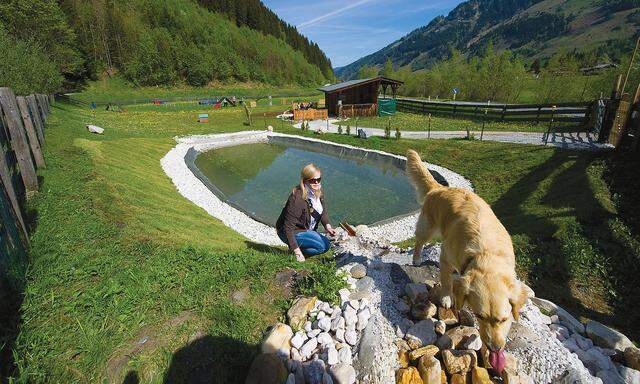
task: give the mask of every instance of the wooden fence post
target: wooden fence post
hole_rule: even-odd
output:
[[[32,157],[28,142],[17,106],[15,96],[10,88],[2,87],[0,90],[0,104],[6,125],[9,131],[11,145],[16,154],[20,171],[25,188],[27,192],[35,192],[38,188],[38,183],[35,168],[32,162]]]
[[[14,153],[11,147],[8,131],[5,126],[2,125],[2,121],[0,121],[0,180],[5,193],[7,195],[22,232],[23,232],[24,238],[28,240],[25,223],[23,218],[21,206],[19,200],[19,193],[14,187],[12,171],[9,167],[13,168],[9,162],[10,161],[14,161]]]
[[[44,124],[41,118],[40,112],[38,108],[37,103],[35,96],[33,94],[26,97],[26,100],[37,131],[38,137],[40,141],[41,146],[43,146],[45,141],[44,134]]]
[[[40,94],[36,94],[35,96],[36,100],[36,104],[37,104],[40,115],[43,122],[43,123],[46,122],[47,118],[47,114],[46,109],[41,96]]]
[[[22,119],[24,126],[29,142],[30,147],[34,157],[36,164],[37,168],[45,167],[45,163],[42,151],[38,137],[34,126],[33,121],[30,115],[28,106],[25,98],[19,95],[16,99],[17,103]]]

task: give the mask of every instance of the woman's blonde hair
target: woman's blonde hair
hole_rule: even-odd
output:
[[[309,179],[313,178],[316,172],[321,173],[321,169],[314,164],[310,163],[303,168],[301,172],[300,185],[302,192],[303,198],[306,200],[308,196],[306,187],[305,186],[305,181]],[[322,195],[322,190],[320,189],[316,194],[319,199]]]

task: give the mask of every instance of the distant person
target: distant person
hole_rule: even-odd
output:
[[[330,224],[327,210],[325,204],[321,186],[321,170],[313,164],[309,164],[302,169],[300,183],[292,191],[276,223],[276,228],[278,235],[283,242],[289,246],[289,250],[295,254],[297,260],[301,262],[305,260],[305,256],[312,256],[328,252],[330,245],[329,239],[316,231],[321,222],[329,236],[335,236],[335,231]]]

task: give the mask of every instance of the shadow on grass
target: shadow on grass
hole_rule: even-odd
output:
[[[257,347],[229,337],[209,336],[204,336],[193,341],[178,350],[173,354],[169,367],[165,373],[163,383],[168,384],[174,384],[187,383],[191,384],[206,383],[244,383],[246,375],[253,358],[257,352]]]
[[[250,241],[245,241],[246,246],[253,250],[266,253],[278,254],[285,255],[289,255],[288,250],[284,246],[280,247],[275,246],[271,246]]]
[[[597,196],[606,193],[606,188],[594,184],[599,178],[598,174],[590,176],[601,163],[600,156],[567,151],[556,150],[550,158],[525,175],[493,204],[494,209],[512,235],[516,246],[526,238],[524,249],[517,250],[518,262],[526,264],[529,279],[539,296],[551,299],[578,315],[600,321],[620,329],[630,337],[637,340],[640,335],[639,330],[634,325],[640,318],[640,311],[634,303],[640,300],[640,295],[634,288],[638,273],[637,252],[625,242],[612,224],[618,216],[602,204]],[[543,210],[533,210],[540,207],[547,208]]]

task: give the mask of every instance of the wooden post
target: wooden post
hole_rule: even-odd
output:
[[[43,122],[47,122],[48,111],[47,111],[45,103],[42,97],[42,95],[38,94],[36,94],[36,99],[42,118]]]
[[[42,151],[38,137],[34,126],[33,121],[30,115],[28,106],[25,98],[19,95],[16,99],[17,103],[22,119],[23,123],[29,142],[30,147],[34,157],[36,164],[37,168],[45,167],[45,163]]]
[[[44,134],[44,124],[41,118],[40,112],[39,112],[35,96],[30,94],[26,99],[31,115],[34,121],[35,126],[41,146],[43,146],[45,141]]]
[[[428,138],[430,138],[431,128],[431,113],[429,113],[428,116]]]
[[[16,154],[20,171],[25,188],[27,192],[35,192],[38,188],[38,183],[34,165],[33,164],[30,150],[28,142],[17,106],[14,93],[10,88],[2,87],[0,90],[0,104],[6,125],[9,131],[11,145]]]
[[[7,152],[12,152],[9,137],[4,134],[9,132],[1,127],[2,131],[0,134],[0,180],[5,192],[8,197],[18,222],[19,222],[21,231],[22,231],[25,239],[28,243],[28,238],[21,208],[18,198],[18,192],[14,187],[12,176],[8,161],[9,157]],[[5,143],[3,139],[7,139]]]

